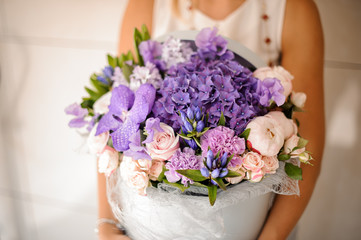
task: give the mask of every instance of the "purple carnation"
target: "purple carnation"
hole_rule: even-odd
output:
[[[229,156],[235,154],[229,165],[230,167],[239,165],[243,162],[240,156],[245,150],[245,141],[243,138],[239,138],[232,129],[226,127],[220,126],[213,129],[207,131],[201,138],[201,145],[203,157],[207,157],[206,156],[208,150],[208,146],[212,150],[213,154],[217,154],[219,151],[221,156],[222,155],[227,152]]]
[[[187,147],[182,150],[184,151],[177,150],[169,161],[165,166],[169,171],[166,171],[165,174],[166,177],[169,182],[178,182],[180,179],[184,186],[188,186],[188,182],[189,183],[193,184],[194,182],[190,179],[176,172],[176,170],[196,169],[197,170],[201,169],[203,167],[202,158],[203,157],[195,155],[195,151],[192,149]]]

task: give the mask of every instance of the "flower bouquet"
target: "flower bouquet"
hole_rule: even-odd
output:
[[[105,173],[108,178],[108,198],[118,219],[130,227],[137,226],[137,231],[133,235],[172,239],[186,231],[195,239],[200,228],[205,228],[214,237],[221,236],[220,226],[224,226],[227,221],[217,220],[218,225],[209,220],[227,207],[256,196],[272,192],[283,194],[298,194],[297,180],[302,180],[302,171],[299,166],[300,162],[309,164],[311,157],[305,148],[307,141],[299,136],[297,130],[298,121],[292,121],[293,111],[301,111],[307,96],[303,93],[292,92],[292,75],[281,67],[261,67],[251,64],[237,49],[231,50],[227,44],[231,41],[217,35],[217,29],[206,28],[197,33],[193,40],[185,40],[187,33],[178,32],[179,38],[170,35],[162,41],[152,41],[145,26],[140,30],[135,29],[135,58],[131,52],[117,57],[108,56],[108,65],[99,73],[92,75],[90,79],[93,88],[85,88],[88,94],[80,105],[74,104],[66,108],[66,113],[76,116],[69,123],[69,127],[86,128],[90,133],[87,141],[90,151],[98,156],[99,172]],[[152,233],[152,228],[139,221],[155,222],[158,230]],[[166,220],[171,211],[182,221]],[[150,209],[160,215],[157,221]],[[183,224],[193,220],[192,228]],[[178,233],[172,232],[170,228],[179,228]],[[146,206],[148,210],[139,210],[139,206]],[[209,204],[205,205],[205,196]],[[173,226],[172,222],[181,223]],[[220,202],[216,201],[218,194]]]

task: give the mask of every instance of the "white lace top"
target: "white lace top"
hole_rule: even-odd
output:
[[[155,38],[160,36],[168,32],[193,29],[199,30],[206,27],[217,27],[220,34],[240,42],[260,56],[266,63],[278,64],[280,60],[281,48],[281,40],[286,0],[247,0],[238,8],[222,20],[215,20],[196,9],[190,11],[187,2],[189,1],[179,0],[178,2],[179,16],[175,16],[172,10],[172,0],[155,0],[153,16],[153,26],[152,33]]]

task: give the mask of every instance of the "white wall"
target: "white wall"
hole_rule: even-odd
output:
[[[96,239],[93,229],[96,218],[96,168],[94,159],[81,148],[82,140],[75,131],[69,130],[66,125],[69,118],[62,112],[65,106],[78,99],[88,81],[89,74],[105,65],[105,53],[115,53],[119,25],[125,1],[107,0],[31,0],[0,0],[0,68],[1,72],[0,99],[1,120],[0,159],[0,239]],[[361,222],[359,218],[361,211],[361,177],[359,173],[361,162],[358,153],[360,146],[360,125],[361,109],[360,105],[361,83],[361,29],[359,21],[361,10],[361,2],[357,0],[316,0],[320,10],[326,38],[325,82],[327,125],[328,136],[322,172],[313,197],[299,225],[298,239],[361,239]]]

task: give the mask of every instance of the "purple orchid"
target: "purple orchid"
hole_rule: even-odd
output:
[[[81,107],[79,104],[75,103],[70,105],[65,109],[65,112],[66,114],[75,116],[75,118],[70,121],[68,125],[72,128],[80,128],[88,124],[88,121],[85,121],[84,119],[88,114],[88,110]]]
[[[139,130],[140,123],[144,121],[151,110],[155,99],[155,88],[150,84],[144,84],[140,86],[135,95],[128,87],[121,85],[113,89],[111,101],[109,108],[109,112],[103,116],[98,125],[96,136],[106,131],[111,131],[111,135],[114,148],[118,151],[125,151],[129,149],[130,137]]]

